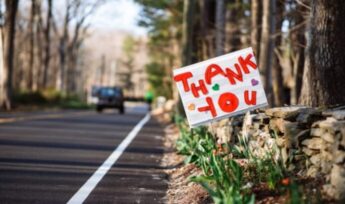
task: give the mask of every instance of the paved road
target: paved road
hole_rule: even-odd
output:
[[[109,112],[98,114],[92,111],[73,111],[45,113],[20,114],[23,119],[15,122],[0,123],[0,203],[66,203],[93,174],[146,114],[143,107],[128,107],[126,115],[121,115],[116,112]],[[162,128],[152,117],[144,126],[125,151],[89,195],[84,203],[160,203],[164,202],[163,198],[167,187],[166,177],[158,163],[164,150],[162,146]],[[14,116],[0,114],[4,118],[10,118]]]

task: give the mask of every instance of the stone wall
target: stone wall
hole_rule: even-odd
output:
[[[322,190],[330,196],[339,199],[345,199],[345,110],[334,110],[322,111],[318,109],[300,106],[293,106],[291,107],[284,107],[261,110],[254,113],[248,113],[244,116],[239,116],[213,123],[210,125],[209,130],[216,136],[219,143],[229,142],[236,143],[239,135],[245,137],[248,141],[251,152],[257,156],[261,156],[272,150],[275,145],[282,151],[277,156],[283,160],[287,165],[288,169],[297,173],[298,175],[312,177],[322,177],[325,181]]]

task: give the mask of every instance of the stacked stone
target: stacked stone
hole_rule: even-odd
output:
[[[230,132],[231,124],[229,123],[229,119],[222,119],[222,120],[214,122],[213,123],[212,121],[208,127],[208,131],[210,132],[216,137],[217,143],[221,144],[225,143],[229,143],[232,137]]]
[[[236,143],[238,140],[238,136],[241,134],[242,128],[244,117],[243,115],[239,115],[239,116],[232,117],[229,122],[230,130],[229,128],[230,134],[232,138],[231,142],[234,143]]]
[[[254,113],[247,112],[247,113],[245,116],[242,128],[242,134],[247,136],[248,137],[253,136],[255,137],[262,132],[269,132],[268,124],[269,124],[270,119],[266,114],[262,112]]]
[[[250,150],[255,156],[264,157],[268,153],[272,153],[275,147],[279,147],[280,151],[279,154],[274,155],[277,159],[280,158],[289,165],[289,169],[293,170],[301,175],[313,177],[320,176],[325,177],[326,183],[323,187],[324,191],[333,198],[340,199],[345,199],[345,110],[339,111],[331,111],[321,112],[320,110],[303,106],[292,106],[288,107],[273,108],[253,113],[248,112],[245,116],[232,117],[231,119],[226,119],[213,124],[210,129],[216,136],[219,143],[223,143],[228,142],[237,144],[239,135],[248,141]],[[286,162],[288,160],[293,162]]]
[[[269,109],[265,110],[265,114],[270,117],[269,128],[271,132],[276,137],[276,143],[281,150],[281,156],[285,164],[287,161],[292,159],[294,162],[289,165],[289,170],[300,170],[299,174],[304,174],[305,159],[302,155],[302,151],[299,151],[300,144],[302,140],[309,137],[310,129],[310,125],[321,118],[321,112],[315,109],[310,108],[303,106],[291,106],[287,107],[281,107]]]
[[[314,167],[321,171],[326,176],[326,180],[327,184],[324,187],[325,192],[332,197],[339,199],[345,199],[345,110],[341,110],[339,111],[332,111],[324,112],[323,114],[326,118],[325,120],[317,122],[312,125],[311,133],[312,139],[306,140],[302,142],[307,146],[308,149],[312,149],[319,153],[315,153],[309,158]]]
[[[334,140],[333,134],[331,132],[331,124],[334,119],[330,118],[326,118],[328,119],[316,122],[312,126],[310,133],[310,137],[306,138],[301,141],[302,147],[302,151],[308,156],[310,163],[307,174],[308,176],[315,177],[320,174],[326,174],[330,172],[332,164],[332,144]]]
[[[273,148],[276,143],[275,144],[275,139],[271,137],[269,131],[269,126],[268,128],[270,118],[263,112],[258,111],[260,112],[254,113],[247,112],[244,118],[243,123],[241,135],[242,135],[244,139],[248,141],[248,146],[252,154],[257,157],[260,158],[266,157],[268,153],[271,153]]]
[[[233,143],[233,144],[237,142],[237,137],[241,132],[243,120],[244,116],[235,116],[228,119],[222,119],[222,120],[210,123],[208,127],[208,131],[210,132],[216,137],[217,143],[221,144],[226,143]]]
[[[248,141],[250,150],[255,156],[264,157],[268,153],[272,153],[275,147],[279,147],[280,151],[275,158],[281,158],[285,162],[289,164],[289,169],[295,171],[300,175],[313,177],[320,176],[325,178],[327,184],[322,187],[326,193],[336,199],[345,199],[345,110],[331,111],[322,111],[318,109],[301,106],[290,106],[267,109],[253,113],[248,112],[245,116],[239,116],[217,122],[210,126],[210,131],[215,134],[219,143],[238,143],[237,136],[241,136]]]

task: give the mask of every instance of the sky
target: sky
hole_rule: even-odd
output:
[[[104,0],[105,2],[95,10],[95,12],[90,16],[89,16],[87,24],[91,24],[91,30],[99,29],[104,30],[122,30],[131,33],[135,35],[140,36],[146,35],[147,31],[146,29],[137,25],[141,10],[141,6],[132,0]],[[55,15],[57,15],[59,19],[62,19],[65,14],[66,0],[62,1],[54,1]],[[26,5],[25,5],[28,9],[30,6],[30,1],[26,0]],[[87,0],[90,3],[98,1],[96,0]]]
[[[90,19],[93,28],[110,29],[112,30],[117,29],[127,31],[136,35],[142,36],[148,33],[146,29],[138,26],[137,23],[141,9],[140,5],[136,4],[133,0],[108,0],[106,3],[99,7]]]

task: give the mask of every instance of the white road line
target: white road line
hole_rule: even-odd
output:
[[[79,204],[84,202],[85,200],[101,180],[122,154],[127,147],[136,136],[143,126],[148,122],[150,118],[150,114],[148,112],[146,115],[134,128],[121,143],[104,162],[97,170],[87,181],[73,196],[67,203],[70,204]]]

